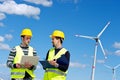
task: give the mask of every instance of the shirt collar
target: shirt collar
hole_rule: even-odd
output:
[[[23,46],[21,42],[20,47],[24,48],[28,48],[30,46],[26,45],[28,46]]]

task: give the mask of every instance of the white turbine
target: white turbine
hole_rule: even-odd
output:
[[[103,65],[106,67],[112,70],[113,75],[112,76],[112,80],[116,80],[116,70],[119,66],[120,68],[120,64],[116,65],[118,66],[112,67],[107,65]]]
[[[93,61],[92,70],[91,80],[94,80],[95,71],[96,63],[96,57],[98,44],[98,42],[100,46],[105,57],[106,60],[107,58],[105,52],[101,43],[100,39],[99,39],[102,34],[106,28],[107,28],[110,23],[109,21],[107,24],[97,36],[97,37],[88,36],[78,35],[74,35],[77,37],[81,37],[90,39],[95,40],[96,44],[95,46],[94,57]]]

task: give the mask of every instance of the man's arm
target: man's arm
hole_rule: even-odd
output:
[[[70,58],[70,54],[68,50],[65,54],[60,57],[57,61],[58,65],[58,69],[59,69],[65,72],[65,70],[66,72],[69,66]]]
[[[16,67],[13,62],[16,55],[16,49],[14,47],[13,50],[12,48],[8,57],[8,59],[6,63],[6,65],[10,68],[15,68]]]

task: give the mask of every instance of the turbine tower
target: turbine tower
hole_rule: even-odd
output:
[[[109,21],[99,34],[95,37],[90,36],[78,35],[74,35],[77,37],[81,37],[90,39],[95,40],[96,43],[95,44],[94,57],[93,61],[92,70],[91,80],[94,80],[95,71],[96,63],[96,57],[98,44],[98,42],[100,46],[105,57],[105,59],[107,59],[106,55],[101,42],[100,39],[100,37],[105,30],[108,26],[110,23]]]
[[[112,77],[112,80],[116,80],[116,70],[119,66],[120,68],[120,64],[116,65],[118,66],[112,67],[107,65],[103,65],[106,67],[107,67],[107,68],[112,70],[112,75],[113,73]]]

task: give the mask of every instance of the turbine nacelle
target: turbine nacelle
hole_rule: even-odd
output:
[[[95,40],[96,44],[99,43],[101,48],[104,55],[105,59],[107,59],[106,54],[104,50],[101,42],[99,38],[100,37],[94,37],[90,36],[78,35],[78,34],[74,36],[79,37],[87,38],[93,40]]]

